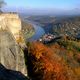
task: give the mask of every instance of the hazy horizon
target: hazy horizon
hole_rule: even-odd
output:
[[[66,1],[62,0],[23,0],[25,1],[16,0],[18,1],[14,0],[6,0],[4,1],[8,4],[3,8],[1,9],[6,12],[7,12],[11,11],[23,13],[31,14],[35,15],[33,14],[37,15],[35,14],[39,14],[43,15],[41,14],[45,15],[43,14],[49,15],[47,14],[59,15],[57,14],[64,15],[62,14],[67,15],[71,14],[69,15],[73,14],[72,15],[76,14],[80,14],[80,1],[79,0],[75,1],[77,0],[64,0]]]

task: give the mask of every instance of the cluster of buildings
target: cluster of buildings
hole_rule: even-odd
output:
[[[48,33],[49,34],[46,34],[41,38],[38,40],[41,42],[47,43],[50,42],[56,38],[56,36],[52,34]]]

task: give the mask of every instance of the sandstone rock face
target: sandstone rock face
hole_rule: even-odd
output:
[[[27,70],[25,69],[27,69],[25,65],[24,55],[21,49],[15,41],[14,38],[11,33],[8,32],[10,31],[3,30],[5,31],[0,31],[0,63],[6,67],[8,69],[9,69],[22,72],[24,75],[27,75]]]
[[[15,38],[16,40],[19,36],[19,32],[21,31],[21,19],[20,19],[18,14],[14,13],[16,14],[10,13],[4,13],[0,14],[0,29],[6,30],[4,29],[10,30],[10,31],[13,35]]]

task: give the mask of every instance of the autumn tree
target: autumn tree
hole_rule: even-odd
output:
[[[27,55],[26,59],[27,63],[26,63],[28,67],[28,71],[29,75],[32,79],[33,80],[76,80],[75,77],[75,76],[72,70],[71,71],[71,67],[70,69],[63,60],[59,58],[60,57],[56,55],[56,53],[47,46],[46,46],[41,43],[37,42],[34,42],[28,45],[28,51],[26,52],[25,50],[26,57]]]

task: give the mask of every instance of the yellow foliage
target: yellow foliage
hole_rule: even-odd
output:
[[[31,59],[30,63],[31,62],[33,66],[31,66],[31,69],[33,69],[33,73],[31,70],[32,74],[35,74],[31,77],[35,78],[35,80],[77,80],[73,77],[75,76],[72,70],[70,70],[68,66],[64,63],[65,62],[61,60],[63,59],[59,59],[59,55],[58,57],[55,52],[50,48],[46,46],[39,42],[33,42],[28,49],[29,49],[29,55],[28,55]],[[57,45],[53,47],[56,49],[57,48],[58,49],[61,47]],[[42,77],[38,77],[41,79],[36,78],[41,75],[42,75],[44,76]],[[64,50],[63,48],[62,50]]]
[[[74,70],[76,74],[76,75],[80,76],[80,67],[76,68]]]

